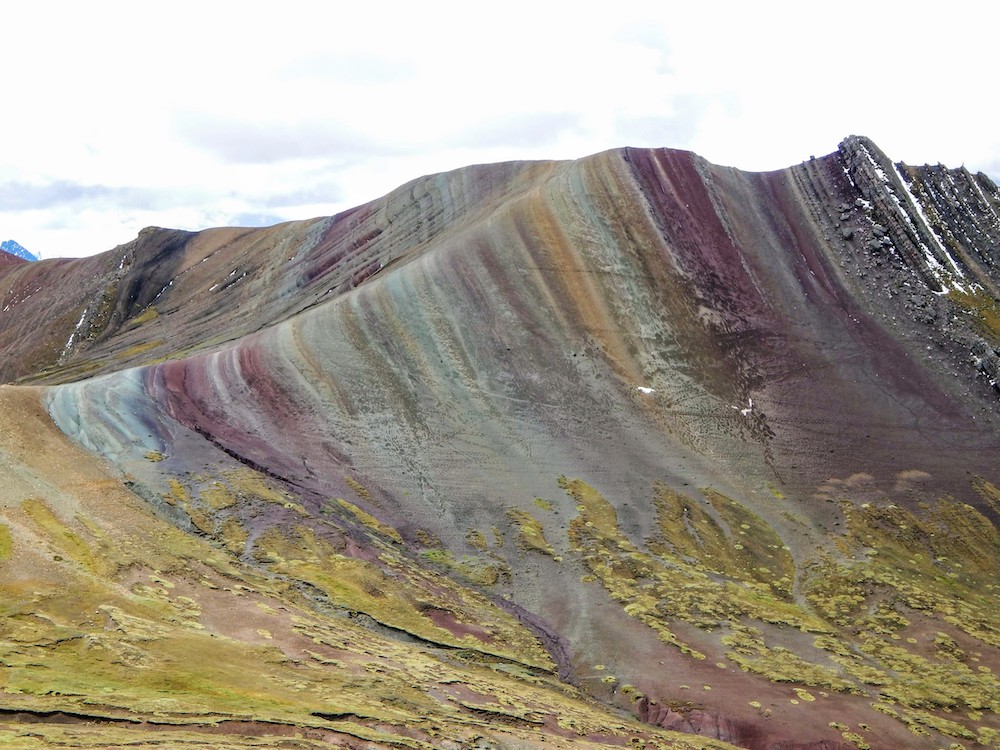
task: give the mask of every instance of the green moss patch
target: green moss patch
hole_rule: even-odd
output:
[[[1000,537],[992,523],[972,506],[946,499],[922,503],[919,514],[891,504],[841,502],[846,531],[797,567],[775,529],[734,499],[707,489],[701,502],[657,484],[653,491],[658,529],[642,550],[621,531],[614,507],[593,488],[578,480],[560,479],[560,483],[576,503],[578,514],[568,529],[572,551],[626,613],[649,626],[663,641],[698,659],[706,656],[677,638],[675,622],[694,626],[708,633],[719,631],[726,658],[745,672],[794,687],[797,701],[809,701],[807,687],[871,696],[873,709],[895,718],[915,732],[968,740],[988,735],[1000,709],[1000,683],[991,671],[969,664],[969,646],[959,646],[956,632],[982,650],[1000,646],[1000,611],[995,594],[1000,574]],[[815,633],[811,646],[796,638],[775,639],[786,628]],[[929,622],[937,625],[936,636],[921,639],[910,635],[918,619],[924,629]],[[993,486],[980,480],[976,487],[988,500],[1000,495]],[[796,588],[805,596],[792,598]]]

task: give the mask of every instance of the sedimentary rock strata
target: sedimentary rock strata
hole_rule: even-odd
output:
[[[54,713],[103,717],[108,732],[145,732],[158,720],[195,731],[214,722],[243,738],[299,726],[312,741],[517,746],[539,742],[731,743],[745,747],[939,747],[945,742],[996,744],[1000,701],[997,613],[1000,414],[998,402],[1000,194],[989,178],[962,170],[894,164],[869,140],[851,136],[832,154],[774,173],[744,173],[681,151],[622,149],[576,161],[485,165],[416,180],[384,198],[340,215],[263,229],[145,230],[132,242],[90,259],[5,265],[0,270],[0,361],[9,413],[31,415],[31,431],[10,421],[8,464],[22,480],[2,492],[9,553],[0,584],[18,593],[4,708],[11,733]],[[227,645],[183,685],[169,676],[211,638]],[[79,602],[24,577],[34,568],[81,579]],[[44,692],[40,671],[61,658],[86,680]],[[148,676],[150,693],[103,698],[122,678],[117,669]],[[42,450],[75,458],[49,465],[14,449],[35,433],[47,435]],[[244,653],[262,690],[252,700],[231,682]],[[111,496],[134,528],[119,539],[110,509]]]

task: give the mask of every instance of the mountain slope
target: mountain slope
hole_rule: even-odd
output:
[[[0,583],[4,603],[0,747],[117,747],[139,744],[169,747],[437,747],[464,742],[471,746],[616,746],[634,736],[655,746],[704,747],[609,713],[556,681],[544,650],[514,619],[482,600],[455,601],[456,586],[428,573],[426,583],[451,616],[465,618],[467,631],[503,636],[479,654],[477,638],[435,627],[429,617],[424,629],[433,640],[419,641],[325,609],[319,610],[286,577],[262,575],[239,563],[229,552],[171,526],[52,426],[41,406],[38,389],[0,387],[0,444],[5,482],[0,509]],[[373,567],[355,558],[338,556],[340,571],[384,589],[383,597],[402,597],[395,610],[418,589],[376,575]],[[313,547],[296,549],[299,564],[322,568],[330,552],[313,538]],[[457,631],[456,621],[441,620]]]
[[[700,733],[748,747],[937,746],[944,741],[994,741],[1000,700],[994,582],[999,578],[996,353],[1000,343],[997,300],[1000,197],[989,179],[960,170],[894,165],[868,140],[851,137],[836,153],[780,172],[753,174],[717,167],[685,151],[620,149],[575,162],[490,165],[422,179],[342,216],[258,230],[144,231],[135,242],[93,259],[12,267],[0,276],[6,316],[0,335],[5,377],[64,383],[40,393],[56,425],[101,458],[158,514],[257,576],[289,583],[315,612],[331,605],[384,629],[445,648],[464,637],[479,653],[552,676],[651,724]]]
[[[27,262],[22,259],[15,256],[6,252],[0,251],[0,265],[12,265]]]

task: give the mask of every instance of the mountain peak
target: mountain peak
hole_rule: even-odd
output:
[[[11,255],[30,261],[37,261],[41,259],[29,251],[13,239],[9,239],[0,243],[0,250],[8,253]]]

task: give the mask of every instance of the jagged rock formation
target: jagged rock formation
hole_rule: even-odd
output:
[[[299,613],[281,623],[274,664],[302,658],[301,637],[355,644],[337,613],[381,642],[385,669],[420,686],[420,697],[364,683],[373,707],[362,711],[347,698],[325,709],[314,702],[342,683],[306,681],[302,698],[239,716],[186,692],[201,709],[163,710],[174,724],[196,714],[308,727],[333,738],[349,714],[353,729],[430,742],[477,742],[470,727],[434,701],[464,706],[503,745],[586,736],[595,742],[679,742],[653,726],[753,748],[938,746],[945,741],[996,742],[1000,701],[997,613],[991,592],[1000,572],[997,490],[1000,194],[988,177],[937,167],[894,166],[870,140],[851,136],[832,154],[780,172],[752,174],[715,166],[686,151],[625,149],[580,160],[481,166],[417,180],[384,198],[339,216],[257,230],[144,230],[136,240],[98,257],[0,268],[0,376],[48,388],[6,395],[29,412],[40,398],[55,424],[80,446],[108,462],[132,495],[129,514],[172,528],[261,603]],[[5,494],[15,547],[49,529],[38,563],[66,555],[66,534],[87,535],[119,567],[102,571],[87,600],[117,624],[105,650],[112,663],[145,659],[153,673],[176,656],[147,652],[133,620],[149,592],[106,593],[138,578],[132,551],[104,543],[114,524],[60,508],[26,487]],[[183,589],[203,614],[182,616],[227,639],[245,638],[205,612],[235,606],[197,588],[191,561],[171,543],[161,550],[175,575],[144,571]],[[7,710],[80,712],[78,701],[49,699],[23,687]],[[97,636],[60,605],[44,615],[84,640]],[[142,628],[172,628],[182,615],[146,611]],[[364,659],[344,644],[308,663]],[[483,659],[515,683],[470,676]],[[151,720],[131,702],[104,715]],[[648,727],[608,718],[607,710],[628,711]],[[516,684],[538,685],[539,694],[518,701]],[[601,703],[589,725],[575,706]],[[431,674],[454,661],[455,674],[436,681]]]

